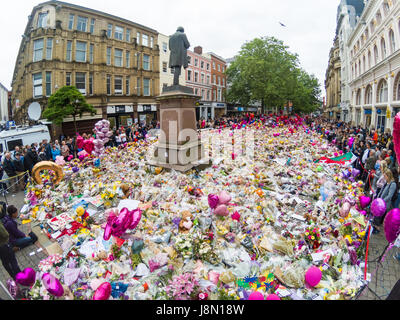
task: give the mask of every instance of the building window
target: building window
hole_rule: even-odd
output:
[[[43,60],[43,55],[44,39],[39,39],[34,41],[34,49],[33,62],[35,62]]]
[[[119,26],[115,26],[115,33],[114,35],[115,39],[123,41],[121,40],[123,40],[124,28],[123,28]]]
[[[207,75],[207,85],[211,84],[210,83],[210,75]]]
[[[162,66],[163,72],[163,73],[167,73],[168,71],[168,66],[167,62],[163,62]]]
[[[218,77],[218,86],[222,85],[221,84],[221,79],[219,75]]]
[[[93,18],[91,19],[90,32],[92,34],[94,34],[95,24],[95,19]]]
[[[222,84],[224,88],[225,86],[225,78],[222,78]]]
[[[196,82],[196,84],[199,80],[198,76],[198,72],[194,72],[194,82]]]
[[[215,71],[216,67],[215,62],[213,62],[213,68]]]
[[[130,68],[130,51],[126,51],[126,68]]]
[[[111,95],[111,75],[107,75],[106,84],[107,95]]]
[[[361,90],[358,90],[356,98],[356,105],[360,106],[361,104]]]
[[[84,95],[86,95],[86,74],[84,73],[77,72],[75,78],[75,85],[78,90]]]
[[[143,69],[149,71],[150,69],[150,56],[145,54],[143,54]]]
[[[71,74],[72,73],[68,72],[66,74],[66,86],[71,86],[71,78],[72,80],[71,75]]]
[[[150,90],[150,79],[145,79],[147,78],[143,79],[143,95],[145,96],[149,96],[151,95]]]
[[[131,29],[128,29],[127,27],[126,32],[126,41],[130,43],[131,41]]]
[[[216,84],[216,75],[213,75],[213,84]]]
[[[46,96],[49,97],[51,96],[52,92],[52,79],[51,81],[52,77],[51,78],[52,74],[51,72],[46,72]]]
[[[192,81],[192,71],[190,70],[188,70],[188,81]]]
[[[137,89],[136,87],[137,92],[137,96],[141,96],[141,78],[137,78]]]
[[[388,101],[388,86],[386,81],[384,79],[380,84],[378,88],[378,103],[384,103]]]
[[[128,75],[126,78],[126,95],[130,95],[130,78]]]
[[[225,73],[225,66],[222,66],[222,72]]]
[[[221,67],[218,63],[218,72],[221,72]]]
[[[77,30],[82,32],[86,32],[87,30],[88,18],[84,17],[78,16],[77,21]]]
[[[367,102],[364,102],[368,105],[372,104],[372,87],[370,86],[369,85],[366,91],[366,95],[365,99],[366,97],[365,101]]]
[[[46,12],[44,13],[39,13],[38,18],[37,28],[45,28],[47,27],[47,23],[48,13]]]
[[[36,73],[38,74],[33,74],[33,86],[34,90],[33,94],[34,98],[37,98],[42,97],[43,93],[42,78],[42,73]]]
[[[106,51],[107,57],[107,62],[106,60],[107,65],[111,65],[111,61],[112,49],[111,47],[107,47],[107,53]]]
[[[188,64],[191,65],[192,65],[192,57],[190,56],[188,56]]]
[[[376,65],[378,62],[379,57],[378,54],[378,50],[377,46],[374,46],[374,60]]]
[[[204,69],[204,61],[201,61],[200,66],[201,64],[201,69]]]
[[[207,101],[210,101],[210,90],[207,90]]]
[[[141,43],[141,36],[140,32],[137,32],[137,44],[140,45]]]
[[[391,54],[395,52],[396,50],[396,45],[394,33],[392,29],[389,32],[390,45],[391,53]]]
[[[164,53],[167,53],[168,49],[168,44],[164,42],[163,43],[163,49]]]
[[[68,26],[69,30],[73,30],[74,28],[74,20],[75,16],[74,14],[70,14],[69,19],[69,24]]]
[[[67,47],[66,60],[67,62],[71,62],[72,60],[72,41],[67,41]]]
[[[381,48],[382,60],[386,58],[387,51],[386,50],[386,46],[384,38],[382,38],[381,41]]]
[[[53,38],[47,38],[46,43],[46,59],[48,60],[52,60],[53,44]]]
[[[211,64],[207,63],[207,68],[206,66],[208,72],[210,69],[210,65]]]
[[[142,36],[142,44],[143,46],[147,46],[149,45],[149,41],[148,37],[149,39],[148,35],[144,34]]]
[[[201,74],[201,83],[203,83],[204,85],[205,81],[205,74]]]
[[[197,87],[195,90],[195,95],[198,96],[199,90]]]
[[[217,101],[217,95],[216,90],[213,90],[213,101]]]
[[[218,89],[218,101],[221,102],[222,100],[222,90],[220,89]]]
[[[195,67],[199,66],[198,65],[198,59],[196,57],[195,62]]]
[[[152,35],[150,38],[150,47],[153,48],[154,48],[154,38]]]
[[[114,53],[115,57],[114,55],[115,66],[118,67],[122,67],[123,65],[123,51],[119,49],[115,49]]]
[[[90,63],[93,64],[94,62],[94,44],[90,44]]]
[[[76,61],[79,62],[86,62],[87,43],[86,42],[82,42],[78,41],[76,43]]]
[[[94,92],[93,87],[94,83],[93,85],[93,73],[90,73],[89,76],[89,95],[93,95]]]
[[[203,88],[201,91],[201,95],[203,102],[205,99],[205,91]]]
[[[108,24],[107,33],[107,37],[111,39],[112,38],[112,34],[113,26],[112,24]]]
[[[370,70],[371,66],[371,62],[372,58],[370,50],[368,53],[368,67]]]
[[[117,95],[122,95],[123,93],[123,78],[119,76],[114,78],[114,93]]]

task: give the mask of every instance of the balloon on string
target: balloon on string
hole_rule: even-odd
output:
[[[363,209],[367,208],[371,202],[371,198],[366,196],[362,196],[358,199],[360,200],[360,204],[362,208]]]
[[[386,204],[384,200],[379,198],[374,200],[371,205],[371,213],[376,217],[382,217],[386,212],[387,208]]]
[[[397,239],[400,233],[400,209],[396,208],[396,209],[391,210],[386,217],[384,223],[385,235],[387,240],[390,244],[395,242]]]

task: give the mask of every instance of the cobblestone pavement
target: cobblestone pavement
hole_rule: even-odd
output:
[[[400,252],[400,248],[394,248],[388,252],[384,261],[380,266],[376,261],[381,255],[387,246],[387,242],[382,231],[379,235],[372,235],[369,252],[369,256],[368,273],[372,273],[372,280],[369,284],[369,289],[366,287],[357,300],[385,300],[390,293],[397,282],[400,278],[400,262],[392,257]],[[16,255],[21,271],[28,267],[38,270],[38,263],[47,256],[42,252],[37,253],[37,246],[32,246],[16,253]],[[9,204],[13,204],[22,209],[24,202],[24,193],[19,193],[16,197],[8,196],[7,199]],[[50,243],[45,235],[40,232],[40,228],[33,225],[32,230],[37,234],[42,245],[45,247]],[[9,276],[0,263],[0,281],[5,285]],[[4,300],[11,300],[5,291],[0,287],[0,298]],[[21,226],[21,230],[26,233],[28,226]],[[30,254],[35,253],[34,256]]]

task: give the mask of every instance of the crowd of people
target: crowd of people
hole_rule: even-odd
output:
[[[360,176],[364,183],[366,192],[374,199],[380,198],[385,200],[387,207],[387,213],[394,208],[400,208],[400,170],[394,150],[393,138],[389,131],[382,134],[375,130],[370,130],[359,127],[355,127],[343,122],[313,117],[306,117],[305,122],[311,129],[320,134],[330,143],[336,145],[338,149],[346,153],[351,152],[357,157],[352,166],[360,171]],[[41,161],[55,161],[58,156],[62,155],[66,160],[72,154],[75,158],[80,151],[76,145],[76,137],[69,137],[61,136],[59,140],[52,142],[45,140],[38,144],[34,143],[30,146],[16,147],[14,151],[3,154],[1,158],[0,181],[4,175],[12,178],[12,183],[15,187],[14,191],[24,190],[27,179],[17,179],[26,172],[31,172],[35,164]],[[34,244],[40,247],[37,236],[31,232],[27,235],[20,231],[16,222],[18,211],[14,206],[6,207],[4,203],[0,208],[1,219],[0,228],[0,256],[6,270],[13,279],[20,270],[15,256],[15,252],[27,246]],[[160,123],[154,122],[149,125],[135,124],[127,127],[113,128],[113,136],[106,146],[113,147],[119,147],[123,144],[145,139],[150,130],[160,128]],[[207,129],[230,128],[238,125],[249,124],[255,121],[265,121],[268,117],[247,114],[240,116],[227,116],[211,121],[199,120],[197,130]],[[374,233],[380,233],[385,216],[374,219]],[[94,133],[81,135],[85,139],[96,138]],[[3,190],[7,187],[3,181],[0,185]],[[400,255],[396,257],[400,262]]]

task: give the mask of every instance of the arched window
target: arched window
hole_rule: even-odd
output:
[[[395,52],[396,51],[396,47],[395,36],[393,31],[392,28],[389,32],[390,46],[391,54]]]
[[[379,57],[378,53],[378,49],[376,45],[374,47],[374,60],[376,65],[378,62]]]
[[[359,76],[358,75],[358,66],[356,62],[355,67],[355,77]]]
[[[394,100],[396,101],[400,101],[400,74],[399,72],[395,78],[394,85]]]
[[[360,88],[357,92],[356,99],[356,105],[359,106],[361,105],[361,91]]]
[[[379,10],[376,15],[376,20],[378,25],[380,25],[382,21],[382,16]]]
[[[368,68],[371,68],[371,59],[372,61],[371,51],[368,51]]]
[[[369,85],[366,90],[365,103],[365,104],[369,105],[372,104],[372,87]]]
[[[386,81],[384,80],[383,80],[379,83],[378,90],[378,101],[376,102],[380,103],[383,103],[388,102],[388,86]]]
[[[365,36],[367,41],[369,38],[369,33],[368,26],[365,31]]]
[[[382,38],[381,41],[381,52],[382,60],[386,58],[386,52],[387,54],[386,48],[386,44],[384,38]]]

